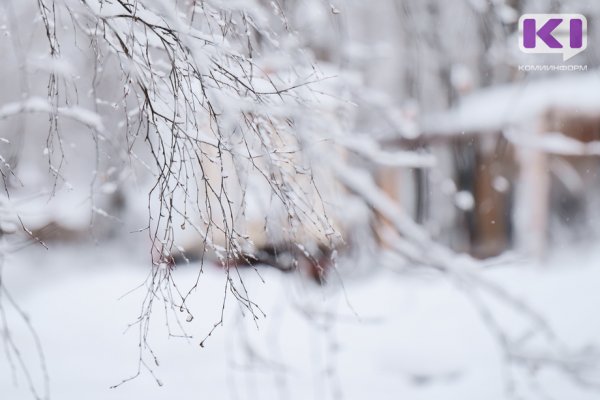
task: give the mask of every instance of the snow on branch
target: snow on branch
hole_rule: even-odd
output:
[[[55,111],[47,99],[36,97],[32,97],[24,101],[11,103],[0,106],[0,120],[26,113],[46,113],[50,114],[54,113],[58,116],[62,116],[71,119],[99,132],[103,132],[104,128],[101,117],[97,113],[78,106],[70,106],[58,107]]]

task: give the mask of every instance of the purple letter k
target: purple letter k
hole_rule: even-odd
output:
[[[536,21],[533,19],[524,19],[523,33],[524,47],[527,48],[536,48],[536,36],[539,36],[546,44],[550,48],[560,48],[564,47],[552,36],[552,32],[564,20],[555,18],[549,20],[536,32]]]

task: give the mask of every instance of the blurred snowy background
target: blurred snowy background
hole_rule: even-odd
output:
[[[600,248],[600,60],[598,53],[600,6],[590,1],[530,0],[382,0],[378,2],[302,0],[269,1],[183,0],[4,0],[0,6],[0,169],[3,189],[0,198],[0,399],[170,399],[174,398],[255,399],[596,399],[600,394]],[[588,49],[564,63],[559,55],[522,54],[518,47],[518,18],[525,13],[580,13],[588,18]],[[548,65],[571,65],[572,71],[533,70]]]

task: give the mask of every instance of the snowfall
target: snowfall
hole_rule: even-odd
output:
[[[156,308],[149,338],[159,364],[153,368],[156,379],[147,372],[115,388],[110,388],[137,372],[138,352],[138,330],[128,327],[139,315],[144,289],[133,290],[148,276],[148,260],[144,246],[115,244],[98,247],[90,245],[44,249],[35,247],[9,255],[4,261],[4,282],[40,337],[47,366],[50,397],[54,399],[231,399],[431,399],[511,399],[507,386],[507,373],[518,382],[518,394],[524,399],[597,399],[599,394],[576,384],[558,370],[546,369],[530,374],[517,367],[508,367],[497,340],[468,296],[445,277],[421,268],[397,270],[373,265],[368,273],[339,273],[339,284],[319,286],[297,274],[281,272],[272,268],[246,269],[241,272],[251,297],[267,316],[256,321],[230,296],[226,303],[224,322],[200,347],[200,341],[220,318],[224,289],[224,270],[206,264],[189,308],[194,316],[179,315],[184,330],[195,338],[168,337],[162,305]],[[572,252],[558,252],[542,264],[515,261],[488,266],[482,274],[540,312],[569,349],[589,351],[600,344],[600,253],[596,250],[580,250],[576,256]],[[37,388],[43,388],[42,370],[31,335],[25,323],[9,310],[4,298],[11,335],[19,347]],[[0,359],[0,399],[35,399],[24,377],[4,357]],[[176,268],[173,275],[181,287],[193,285],[201,265],[193,263]],[[494,312],[499,324],[511,331],[524,322],[507,310]]]

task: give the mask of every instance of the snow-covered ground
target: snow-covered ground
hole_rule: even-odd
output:
[[[121,298],[145,279],[148,266],[140,250],[125,251],[113,246],[21,251],[5,261],[5,283],[21,307],[27,312],[43,343],[48,368],[51,398],[64,400],[159,399],[364,399],[455,400],[508,398],[505,362],[496,340],[481,319],[472,302],[448,280],[433,274],[398,273],[380,268],[374,274],[344,277],[344,289],[320,288],[298,276],[261,268],[264,284],[251,269],[242,272],[253,300],[261,306],[267,317],[258,321],[258,330],[249,316],[241,318],[240,307],[233,301],[227,302],[225,323],[200,348],[199,341],[219,318],[224,284],[224,271],[207,265],[191,304],[194,319],[189,323],[182,314],[182,325],[195,339],[167,338],[162,311],[157,307],[150,339],[160,363],[154,370],[163,385],[159,387],[148,373],[115,389],[108,388],[137,371],[137,333],[134,327],[124,334],[126,326],[136,318],[144,292],[140,290]],[[558,336],[574,350],[600,342],[600,255],[590,253],[558,256],[543,266],[498,266],[486,272],[487,277],[522,298],[546,316]],[[555,370],[540,371],[536,380],[525,381],[522,369],[512,369],[523,399],[547,398],[568,400],[597,399],[600,393],[581,389]],[[4,355],[0,360],[0,400],[33,399],[21,374],[16,385]],[[23,323],[10,314],[12,332],[37,383],[42,382],[32,340]],[[197,264],[178,268],[175,277],[182,288],[196,278]],[[498,309],[499,322],[510,332],[522,322],[508,311]]]

